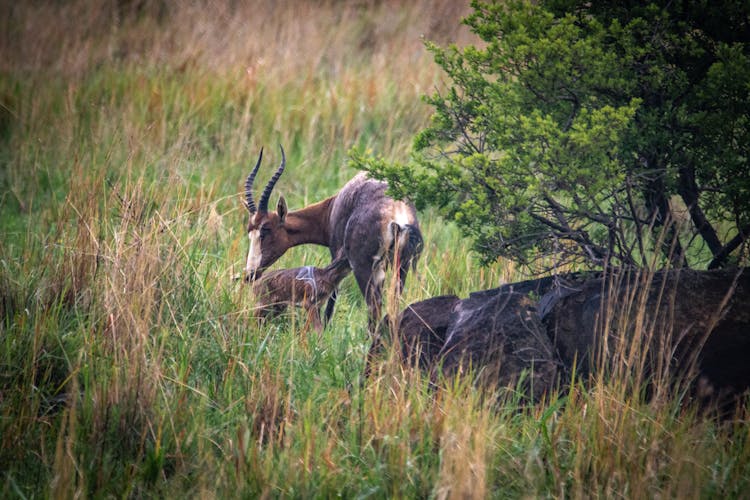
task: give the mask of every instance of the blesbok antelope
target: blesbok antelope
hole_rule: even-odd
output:
[[[264,189],[256,208],[252,192],[254,180],[262,161],[262,148],[256,164],[245,181],[245,202],[250,215],[248,226],[249,249],[245,271],[246,281],[254,281],[290,248],[302,244],[316,244],[328,247],[333,258],[342,249],[367,304],[370,331],[373,335],[381,318],[383,286],[387,267],[392,266],[397,274],[398,293],[403,287],[409,266],[415,266],[423,245],[415,208],[409,203],[386,196],[387,183],[369,178],[364,172],[355,175],[336,195],[295,211],[288,211],[284,197],[280,196],[275,212],[267,210],[272,190],[285,168],[285,153],[280,145],[282,159],[280,165]],[[330,320],[337,296],[335,290],[327,303],[325,319]]]
[[[339,283],[350,271],[349,264],[342,251],[333,262],[324,268],[308,266],[275,270],[267,273],[253,283],[253,291],[257,298],[256,310],[259,317],[264,317],[274,314],[279,314],[289,306],[299,306],[305,309],[307,316],[304,331],[311,325],[317,332],[321,333],[324,327],[320,317],[320,308],[336,289]]]

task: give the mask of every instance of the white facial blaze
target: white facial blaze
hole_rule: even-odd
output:
[[[249,274],[257,271],[261,263],[262,252],[261,248],[260,231],[256,229],[249,232],[248,235],[250,243],[245,272]]]

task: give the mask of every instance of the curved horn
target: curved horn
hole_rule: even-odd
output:
[[[282,146],[279,145],[281,152],[282,158],[281,163],[279,167],[265,188],[261,196],[259,203],[259,212],[266,212],[267,210],[268,202],[272,191],[275,185],[282,173],[285,167],[285,154]]]
[[[261,148],[258,160],[254,168],[247,178],[245,184],[245,194],[246,204],[247,208],[252,215],[257,211],[255,203],[253,198],[252,191],[254,180],[260,166],[262,158],[263,152],[263,148]]]

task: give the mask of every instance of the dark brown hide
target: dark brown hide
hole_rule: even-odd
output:
[[[533,384],[532,396],[537,397],[552,385],[561,368],[567,380],[574,368],[584,376],[602,367],[611,367],[623,349],[635,348],[637,363],[643,362],[643,376],[663,375],[674,381],[687,374],[712,396],[723,398],[735,396],[750,388],[750,279],[749,270],[728,270],[706,271],[677,270],[649,274],[633,272],[604,277],[600,274],[576,274],[532,280],[474,293],[462,300],[454,296],[437,297],[412,304],[404,310],[399,319],[398,339],[402,344],[405,359],[412,364],[416,362],[424,369],[439,367],[451,374],[469,362],[488,381],[502,385],[514,382],[522,370],[534,368],[528,382]]]
[[[454,296],[437,297],[410,305],[401,315],[398,333],[406,359],[413,363],[418,353],[420,367],[433,370],[440,366],[445,374],[455,374],[470,366],[478,373],[482,382],[503,387],[509,386],[514,387],[522,380],[524,392],[536,400],[549,390],[556,379],[557,363],[551,344],[533,303],[526,294],[496,289],[494,293],[482,292],[462,300]],[[527,377],[521,380],[524,371]]]
[[[650,373],[661,363],[675,374],[683,374],[697,367],[697,374],[715,390],[724,394],[735,394],[750,388],[750,287],[750,270],[735,270],[698,271],[685,269],[652,274],[627,273],[605,279],[601,278],[586,281],[579,289],[556,302],[545,319],[550,336],[564,364],[569,367],[576,361],[579,372],[585,374],[598,367],[597,352],[609,359],[621,343],[632,341],[636,325],[640,325],[641,335],[647,342],[643,347],[643,354],[648,357],[646,368]],[[609,332],[605,347],[602,334],[605,324]],[[665,352],[673,354],[667,359],[662,359]]]
[[[409,305],[402,313],[399,322],[399,330],[401,334],[402,352],[405,360],[411,365],[417,364],[420,368],[429,369],[434,365],[445,343],[448,328],[455,313],[454,309],[460,303],[460,299],[454,295],[436,297]]]

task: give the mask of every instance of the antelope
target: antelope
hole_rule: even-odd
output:
[[[248,226],[249,250],[245,270],[245,281],[254,281],[290,248],[301,244],[315,244],[328,247],[333,259],[342,250],[368,306],[368,324],[371,335],[376,335],[381,316],[383,286],[387,268],[392,265],[397,275],[397,292],[401,293],[410,265],[413,269],[424,244],[414,206],[404,201],[396,200],[386,195],[387,183],[369,178],[365,172],[358,173],[335,195],[295,211],[289,211],[283,195],[279,199],[275,211],[268,211],[268,202],[273,189],[284,170],[286,159],[281,145],[281,163],[264,189],[256,207],[252,193],[254,180],[262,161],[263,152],[261,148],[257,163],[245,181],[245,204],[250,214]],[[335,289],[327,303],[325,314],[326,322],[331,318],[337,296]]]
[[[272,271],[264,275],[253,283],[253,289],[258,301],[257,315],[262,318],[272,314],[279,314],[288,306],[300,306],[307,311],[307,319],[304,329],[305,331],[311,324],[318,333],[322,332],[324,327],[320,317],[320,308],[336,289],[340,282],[350,271],[349,264],[342,252],[327,267],[323,268],[308,266],[284,269]]]

